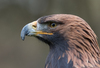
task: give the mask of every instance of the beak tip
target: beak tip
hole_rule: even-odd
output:
[[[22,32],[21,34],[21,38],[24,42],[25,36]]]
[[[21,38],[24,42],[25,36],[23,39],[21,36]]]
[[[23,27],[23,29],[21,31],[21,35],[20,35],[22,40],[24,41],[26,33],[27,33],[27,26]]]

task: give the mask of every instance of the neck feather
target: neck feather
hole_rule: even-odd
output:
[[[56,45],[50,45],[50,51],[46,60],[45,68],[66,68],[66,67],[71,68],[69,66],[73,66],[73,64],[71,60],[68,62],[68,56],[66,52],[68,51],[68,44],[66,42],[63,42],[61,45],[59,43],[61,42],[58,43],[58,44],[56,43]],[[59,44],[59,45],[58,44]],[[62,45],[62,46],[61,45]]]
[[[71,45],[70,46],[66,43],[68,42],[64,42],[61,44],[59,44],[60,42],[57,44],[56,42],[56,45],[52,45],[54,44],[50,45],[50,51],[46,60],[45,68],[67,68],[65,67],[69,68],[76,67],[77,68],[77,67],[81,68],[84,67],[82,68],[89,67],[100,67],[99,63],[100,61],[97,60],[100,59],[99,56],[95,57],[97,56],[92,56],[92,54],[88,51],[81,49],[81,47],[70,47]]]

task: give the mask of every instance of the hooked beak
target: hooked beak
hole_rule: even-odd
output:
[[[35,22],[32,22],[26,25],[22,28],[21,35],[21,39],[24,40],[25,38],[25,36],[40,36],[37,34],[44,34],[49,35],[53,35],[53,33],[49,33],[36,30],[36,29],[38,25],[37,26],[37,21],[33,21]]]

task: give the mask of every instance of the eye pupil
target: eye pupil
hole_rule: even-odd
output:
[[[55,23],[52,23],[51,26],[54,27],[55,25]]]
[[[51,27],[56,27],[56,24],[55,23],[51,23]]]

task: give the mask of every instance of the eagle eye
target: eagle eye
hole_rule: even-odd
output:
[[[57,26],[57,24],[55,23],[50,23],[49,26],[53,28]]]

